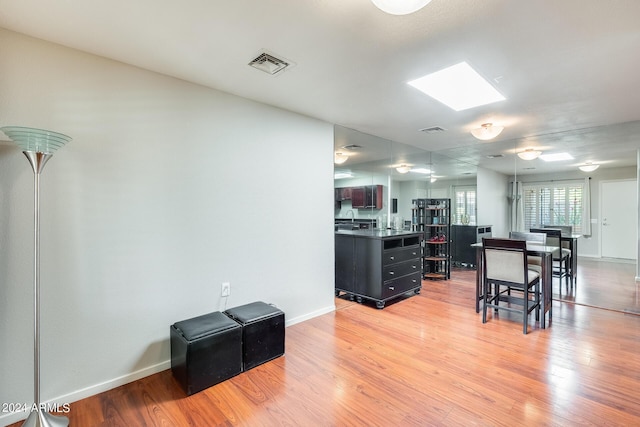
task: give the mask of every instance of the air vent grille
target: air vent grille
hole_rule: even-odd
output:
[[[492,159],[502,158],[505,156],[502,154],[491,154],[486,156],[487,158]]]
[[[421,129],[420,130],[421,132],[430,133],[436,133],[445,132],[446,130],[447,129],[437,126],[431,126],[433,127],[429,127]]]
[[[248,65],[272,75],[279,73],[290,65],[290,63],[284,60],[278,58],[268,53],[261,53],[261,54],[251,61],[250,61]]]

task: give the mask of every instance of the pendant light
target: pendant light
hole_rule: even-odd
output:
[[[372,0],[373,4],[381,10],[389,14],[396,15],[404,15],[413,13],[419,10],[428,4],[432,0]]]

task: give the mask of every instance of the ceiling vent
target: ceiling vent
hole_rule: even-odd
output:
[[[346,145],[342,147],[343,149],[355,151],[360,149],[363,147],[361,146],[356,144],[352,144],[350,145]]]
[[[502,154],[492,154],[485,156],[490,159],[502,158],[505,156]]]
[[[444,132],[447,130],[443,128],[438,126],[434,126],[432,127],[431,127],[420,129],[421,132],[430,133],[437,133]]]
[[[250,61],[248,65],[265,72],[271,75],[275,75],[291,65],[291,63],[282,59],[278,58],[271,54],[264,52],[251,61]]]

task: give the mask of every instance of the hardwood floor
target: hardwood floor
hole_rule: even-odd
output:
[[[559,295],[560,286],[557,280],[553,281],[554,298],[585,305],[640,314],[640,284],[635,281],[636,263],[624,263],[604,261],[585,258],[580,258],[577,273],[577,285],[573,289],[567,288],[566,284],[562,283],[562,293]]]
[[[70,427],[115,426],[445,426],[588,425],[631,426],[640,424],[640,316],[554,300],[552,325],[545,330],[532,320],[529,334],[523,335],[517,316],[498,314],[483,325],[473,306],[475,270],[453,271],[451,281],[426,281],[421,294],[390,303],[382,310],[340,298],[336,299],[337,311],[286,328],[286,355],[187,398],[167,371],[71,404]],[[606,282],[609,287],[616,287],[617,264],[600,263],[596,266],[580,266],[579,290],[587,291],[589,280]]]

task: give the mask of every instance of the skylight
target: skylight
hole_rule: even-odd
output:
[[[540,155],[539,158],[545,161],[550,162],[555,161],[572,160],[574,159],[569,153],[563,152],[564,153],[546,154]]]
[[[409,171],[411,172],[425,174],[430,174],[433,172],[429,169],[425,168],[414,168]]]
[[[351,173],[347,172],[335,172],[334,175],[334,179],[341,179],[348,178],[352,178],[353,176]]]
[[[456,111],[460,111],[471,108],[507,99],[503,95],[498,92],[492,85],[483,78],[470,66],[465,61],[409,82],[407,83]]]

